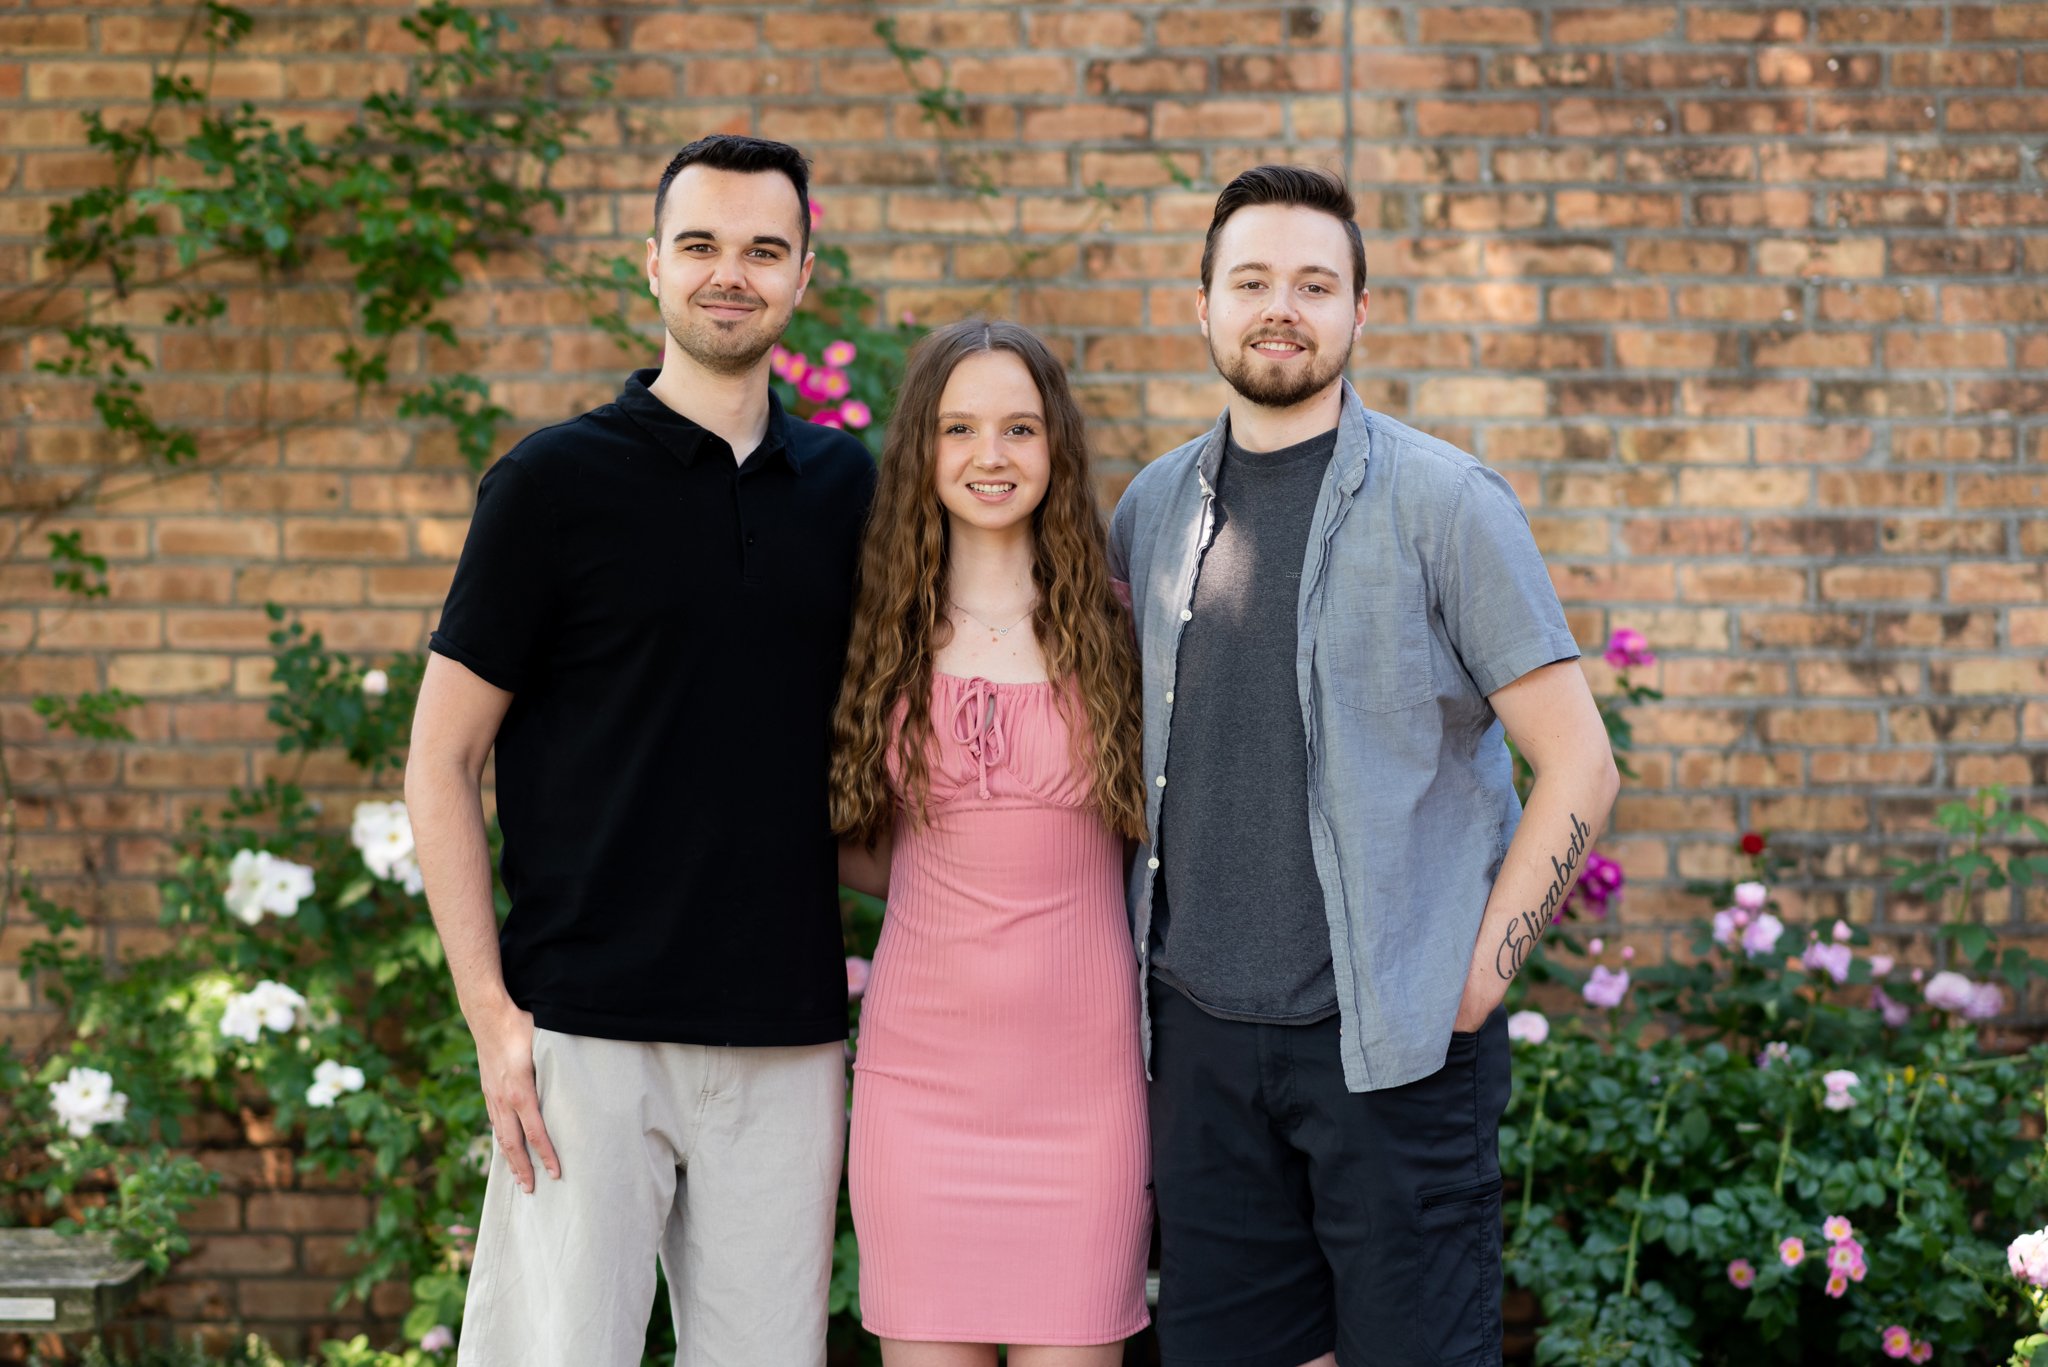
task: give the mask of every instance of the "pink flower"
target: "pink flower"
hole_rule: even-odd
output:
[[[834,372],[818,367],[808,367],[794,378],[799,396],[806,401],[821,403],[835,397],[828,392],[828,377]]]
[[[1604,919],[1611,910],[1610,903],[1617,898],[1626,881],[1623,871],[1618,863],[1597,853],[1589,852],[1585,869],[1571,890],[1570,901],[1583,903],[1586,913],[1596,918]]]
[[[1770,1041],[1756,1056],[1756,1065],[1761,1069],[1767,1069],[1775,1063],[1789,1061],[1790,1043],[1783,1041]]]
[[[1891,1325],[1882,1332],[1881,1340],[1882,1350],[1887,1357],[1895,1359],[1905,1359],[1911,1349],[1911,1338],[1909,1332],[1902,1325]]]
[[[1771,891],[1761,883],[1736,883],[1735,888],[1735,905],[1746,911],[1763,911],[1765,903],[1771,900]]]
[[[1738,939],[1743,922],[1737,918],[1742,914],[1732,907],[1715,912],[1712,921],[1712,937],[1715,943],[1725,947],[1733,945]]]
[[[1775,948],[1784,928],[1778,918],[1767,912],[1758,915],[1754,921],[1744,929],[1741,942],[1745,953],[1751,957],[1771,953]]]
[[[2002,991],[1996,984],[1989,982],[1975,984],[1969,1002],[1963,1007],[1962,1014],[1966,1019],[1975,1020],[1991,1019],[2004,1011],[2004,1000]]]
[[[1931,1358],[1933,1349],[1929,1341],[1915,1339],[1908,1355],[1908,1360],[1913,1363],[1925,1363]]]
[[[1604,952],[1604,940],[1599,937],[1595,937],[1588,943],[1588,952],[1596,956]]]
[[[1851,1282],[1859,1284],[1864,1281],[1867,1274],[1867,1264],[1860,1254],[1847,1271],[1848,1276]]]
[[[1883,977],[1891,972],[1895,964],[1893,956],[1886,954],[1874,954],[1868,959],[1873,977]]]
[[[1846,1216],[1832,1215],[1825,1220],[1823,1226],[1823,1234],[1831,1243],[1838,1244],[1853,1238],[1853,1226]]]
[[[1726,1273],[1731,1284],[1739,1289],[1748,1289],[1755,1281],[1756,1271],[1753,1265],[1746,1259],[1737,1258],[1728,1263]]]
[[[872,421],[872,412],[868,405],[858,400],[849,399],[840,405],[839,412],[846,426],[850,428],[859,429],[867,427]]]
[[[1861,1257],[1861,1250],[1850,1241],[1833,1245],[1825,1256],[1829,1270],[1845,1274]]]
[[[1846,982],[1853,958],[1853,952],[1847,944],[1817,941],[1807,948],[1800,962],[1809,972],[1824,972],[1838,984]]]
[[[871,963],[868,959],[858,956],[846,956],[845,961],[848,1001],[859,1001],[863,995],[871,975]]]
[[[843,430],[844,422],[837,410],[823,410],[812,415],[810,421],[817,425]]]
[[[1590,978],[1582,989],[1582,997],[1590,1005],[1607,1009],[1617,1008],[1628,991],[1630,980],[1628,970],[1611,971],[1604,966],[1596,965],[1592,970]]]
[[[1825,1108],[1832,1111],[1842,1111],[1850,1109],[1856,1104],[1851,1090],[1860,1084],[1860,1078],[1853,1071],[1838,1069],[1826,1073],[1822,1079],[1826,1093],[1823,1102]]]
[[[1624,962],[1631,961],[1635,956],[1635,947],[1628,945],[1624,945],[1619,952],[1621,957]]]
[[[1839,943],[1849,942],[1853,937],[1853,929],[1845,922],[1838,919],[1833,925],[1831,933],[1834,940]]]
[[[1655,663],[1656,656],[1647,649],[1647,642],[1641,633],[1631,628],[1619,628],[1612,635],[1603,655],[1606,662],[1618,671],[1634,667],[1646,667]]]
[[[2011,1272],[2018,1279],[2038,1288],[2048,1289],[2048,1228],[2017,1236],[2008,1246],[2008,1261]]]
[[[1872,1007],[1879,1011],[1887,1027],[1894,1029],[1902,1028],[1910,1018],[1910,1007],[1893,999],[1881,987],[1873,985],[1871,1000]]]
[[[850,381],[843,371],[828,368],[819,372],[821,376],[820,384],[823,399],[836,400],[846,397],[850,391]]]
[[[1511,1041],[1540,1045],[1546,1041],[1550,1032],[1548,1021],[1541,1013],[1533,1010],[1522,1010],[1511,1014],[1507,1021],[1507,1033]]]
[[[1969,1007],[1975,995],[1975,985],[1964,975],[1950,970],[1934,974],[1925,984],[1924,997],[1929,1005],[1939,1010],[1964,1011]]]
[[[794,354],[780,344],[776,344],[770,349],[771,371],[775,376],[787,380],[789,364]]]
[[[809,203],[809,215],[811,226],[815,229],[821,222],[825,214],[825,206],[821,203],[812,199]]]
[[[852,364],[857,354],[857,349],[852,342],[840,338],[827,344],[821,354],[826,365],[836,368],[843,369]]]
[[[427,1331],[420,1341],[422,1351],[433,1352],[445,1351],[454,1346],[455,1340],[452,1330],[447,1325],[435,1325]]]
[[[787,353],[783,368],[779,373],[783,379],[792,384],[799,384],[812,367],[809,359],[802,353]]]
[[[1780,1242],[1777,1248],[1778,1258],[1785,1267],[1790,1268],[1798,1266],[1805,1256],[1805,1249],[1803,1240],[1796,1236],[1788,1236]]]
[[[1841,1272],[1834,1272],[1828,1278],[1825,1287],[1826,1294],[1833,1298],[1840,1298],[1845,1295],[1848,1287],[1848,1280],[1845,1274]]]

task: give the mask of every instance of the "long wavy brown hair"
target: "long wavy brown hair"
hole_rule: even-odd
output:
[[[836,832],[871,846],[889,829],[898,795],[892,792],[886,758],[893,739],[902,776],[901,800],[916,821],[924,821],[929,781],[927,754],[933,735],[930,699],[936,651],[951,638],[948,618],[949,522],[935,487],[939,403],[954,368],[971,353],[1007,350],[1028,368],[1044,405],[1051,467],[1045,496],[1032,514],[1035,635],[1053,679],[1072,683],[1055,691],[1075,744],[1075,764],[1092,768],[1092,799],[1112,827],[1132,839],[1145,835],[1139,671],[1128,615],[1111,588],[1104,524],[1090,479],[1085,423],[1061,365],[1034,333],[1014,323],[967,321],[936,329],[910,353],[880,462],[879,481],[864,539],[846,673],[835,714],[830,813]],[[907,704],[903,725],[891,736],[897,700]],[[1084,716],[1071,715],[1076,698]]]

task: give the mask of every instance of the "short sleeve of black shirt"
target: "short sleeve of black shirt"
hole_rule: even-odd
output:
[[[487,473],[432,649],[514,695],[494,742],[502,873],[512,904],[499,937],[506,989],[542,1028],[586,1036],[721,1045],[807,1045],[844,1038],[847,1003],[828,792],[831,716],[844,670],[857,555],[876,476],[868,451],[849,434],[788,417],[772,400],[767,433],[747,459],[654,396],[646,370],[630,378],[616,401],[529,436]]]
[[[557,538],[543,491],[517,460],[507,459],[495,463],[481,481],[471,524],[439,624],[432,638],[432,649],[460,663],[493,686],[517,694],[527,687],[543,644],[548,604],[553,592],[553,549]]]

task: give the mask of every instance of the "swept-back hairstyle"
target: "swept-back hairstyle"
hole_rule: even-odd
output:
[[[679,150],[666,166],[658,182],[654,203],[653,234],[659,237],[666,198],[676,176],[689,165],[703,165],[713,169],[744,173],[778,172],[790,179],[799,200],[798,218],[801,240],[797,256],[800,261],[808,252],[811,215],[808,196],[810,162],[798,149],[785,143],[742,135],[715,134],[696,139]]]
[[[1361,231],[1356,221],[1355,201],[1344,181],[1336,173],[1320,168],[1265,163],[1248,169],[1232,180],[1218,196],[1205,240],[1200,266],[1200,281],[1206,291],[1211,285],[1217,241],[1225,224],[1240,209],[1261,205],[1303,207],[1331,214],[1342,223],[1350,243],[1354,294],[1362,294],[1366,287],[1367,265]]]
[[[1055,691],[1075,742],[1075,762],[1092,770],[1092,798],[1114,830],[1137,839],[1145,833],[1138,666],[1128,616],[1110,586],[1104,523],[1089,473],[1084,419],[1060,364],[1032,332],[1014,323],[967,321],[936,329],[911,351],[887,435],[861,557],[847,669],[835,714],[830,813],[836,832],[871,845],[890,828],[895,802],[888,771],[889,746],[895,744],[904,801],[916,822],[924,820],[929,781],[927,751],[933,736],[930,702],[935,653],[951,636],[947,615],[949,523],[935,488],[939,402],[954,368],[971,353],[1002,351],[1016,355],[1029,370],[1044,405],[1051,463],[1046,494],[1032,514],[1032,575],[1039,597],[1031,622],[1053,681],[1073,684]],[[898,700],[907,707],[900,731],[891,735]]]

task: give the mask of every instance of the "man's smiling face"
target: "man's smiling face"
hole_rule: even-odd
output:
[[[1366,311],[1366,300],[1350,278],[1352,251],[1344,226],[1329,213],[1298,206],[1254,205],[1232,214],[1217,237],[1212,278],[1198,295],[1198,312],[1215,367],[1235,391],[1254,404],[1288,409],[1317,396],[1339,381]]]
[[[765,356],[786,328],[811,274],[812,259],[803,253],[802,211],[794,185],[777,172],[735,172],[691,164],[677,174],[669,188],[655,236],[648,241],[648,279],[668,330],[679,349],[707,370],[722,374],[745,373]]]

